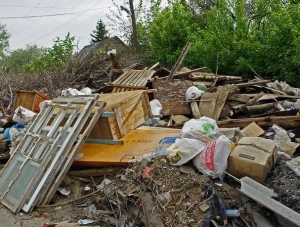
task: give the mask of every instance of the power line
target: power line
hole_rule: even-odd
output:
[[[70,9],[72,8],[58,7],[50,7],[42,6],[44,7],[40,6],[42,7],[37,6],[33,7],[34,6],[17,5],[9,4],[0,4],[0,6],[8,7],[12,7],[25,8],[35,8],[33,9],[37,8],[44,9],[50,8],[51,10],[51,8],[56,9]]]
[[[26,16],[30,15],[30,13],[34,11],[36,8],[37,7],[45,0],[41,0],[34,8],[29,11],[30,12],[26,14]],[[14,24],[11,26],[14,27],[17,23],[18,25],[18,21],[21,21],[19,20]],[[21,24],[24,22],[22,20]],[[17,29],[20,25],[20,23],[18,27],[17,25]]]
[[[0,19],[13,19],[28,18],[44,17],[48,17],[59,16],[68,15],[82,13],[86,12],[91,11],[102,9],[104,8],[98,8],[96,9],[89,9],[81,11],[66,13],[53,14],[43,15],[36,15],[30,16],[14,17],[0,17]],[[106,8],[108,8],[107,6]]]
[[[46,37],[50,34],[51,34],[55,31],[62,28],[63,27],[72,21],[73,21],[73,18],[71,19],[62,26],[59,28],[58,29],[56,28],[52,30],[43,36],[39,38],[34,40],[32,43],[34,43]],[[39,33],[40,33],[40,31],[44,29],[59,19],[61,17],[57,18],[49,24],[45,26],[37,32],[32,34],[32,35],[22,40],[23,43],[26,39],[27,40],[33,36],[34,36]],[[103,1],[104,0],[101,0],[92,6],[88,8],[88,10],[93,8]],[[75,6],[71,8],[73,9],[75,8],[84,1],[84,0],[82,1]],[[99,9],[103,9],[108,7],[103,7],[101,8],[96,8]],[[78,16],[74,19],[76,20],[78,17]],[[17,44],[17,45],[21,45],[19,44],[21,43]],[[82,15],[84,13],[83,11]]]
[[[36,19],[30,24],[24,28],[16,34],[15,35],[15,36],[26,30],[27,28],[31,26],[31,24],[35,23],[38,19],[39,18]],[[53,7],[57,5],[57,3],[61,0],[58,0],[55,4],[50,7],[45,13],[45,14],[49,12]],[[48,2],[47,6],[49,4]]]

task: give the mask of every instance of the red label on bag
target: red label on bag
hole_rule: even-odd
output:
[[[214,170],[214,155],[215,151],[216,141],[214,141],[208,144],[206,149],[205,152],[205,162],[208,169],[213,170]]]

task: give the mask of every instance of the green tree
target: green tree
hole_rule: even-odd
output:
[[[95,31],[94,29],[92,35],[91,33],[92,40],[91,38],[91,43],[95,43],[103,40],[104,39],[108,38],[109,37],[108,34],[108,30],[107,32],[106,27],[102,20],[101,19],[97,22],[96,29]]]
[[[43,52],[43,49],[38,47],[37,45],[27,45],[25,49],[19,49],[12,51],[7,55],[3,58],[3,62],[2,66],[8,70],[14,72],[21,72],[26,64],[30,64],[33,61],[41,56]]]
[[[9,46],[9,39],[10,35],[6,29],[6,25],[0,23],[0,60],[4,57],[5,53],[7,50]]]
[[[29,72],[48,71],[59,71],[65,69],[66,66],[71,59],[75,44],[74,45],[75,37],[70,37],[70,33],[69,32],[65,38],[66,39],[60,39],[58,36],[54,41],[53,47],[44,49],[43,53],[42,53],[41,57],[37,58],[30,63],[31,64],[26,64],[24,67],[25,71]]]

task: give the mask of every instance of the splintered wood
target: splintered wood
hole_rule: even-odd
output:
[[[199,106],[200,116],[205,116],[213,119],[218,120],[219,117],[223,108],[229,92],[229,90],[227,86],[222,86],[220,87],[219,87],[216,93],[203,93],[201,96]]]

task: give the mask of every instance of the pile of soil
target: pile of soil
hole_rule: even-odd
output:
[[[278,194],[278,198],[273,198],[278,201],[297,212],[300,213],[300,182],[299,178],[290,168],[286,166],[286,160],[280,159],[279,157],[279,159],[273,170],[269,173],[266,183],[266,186],[273,189]]]

